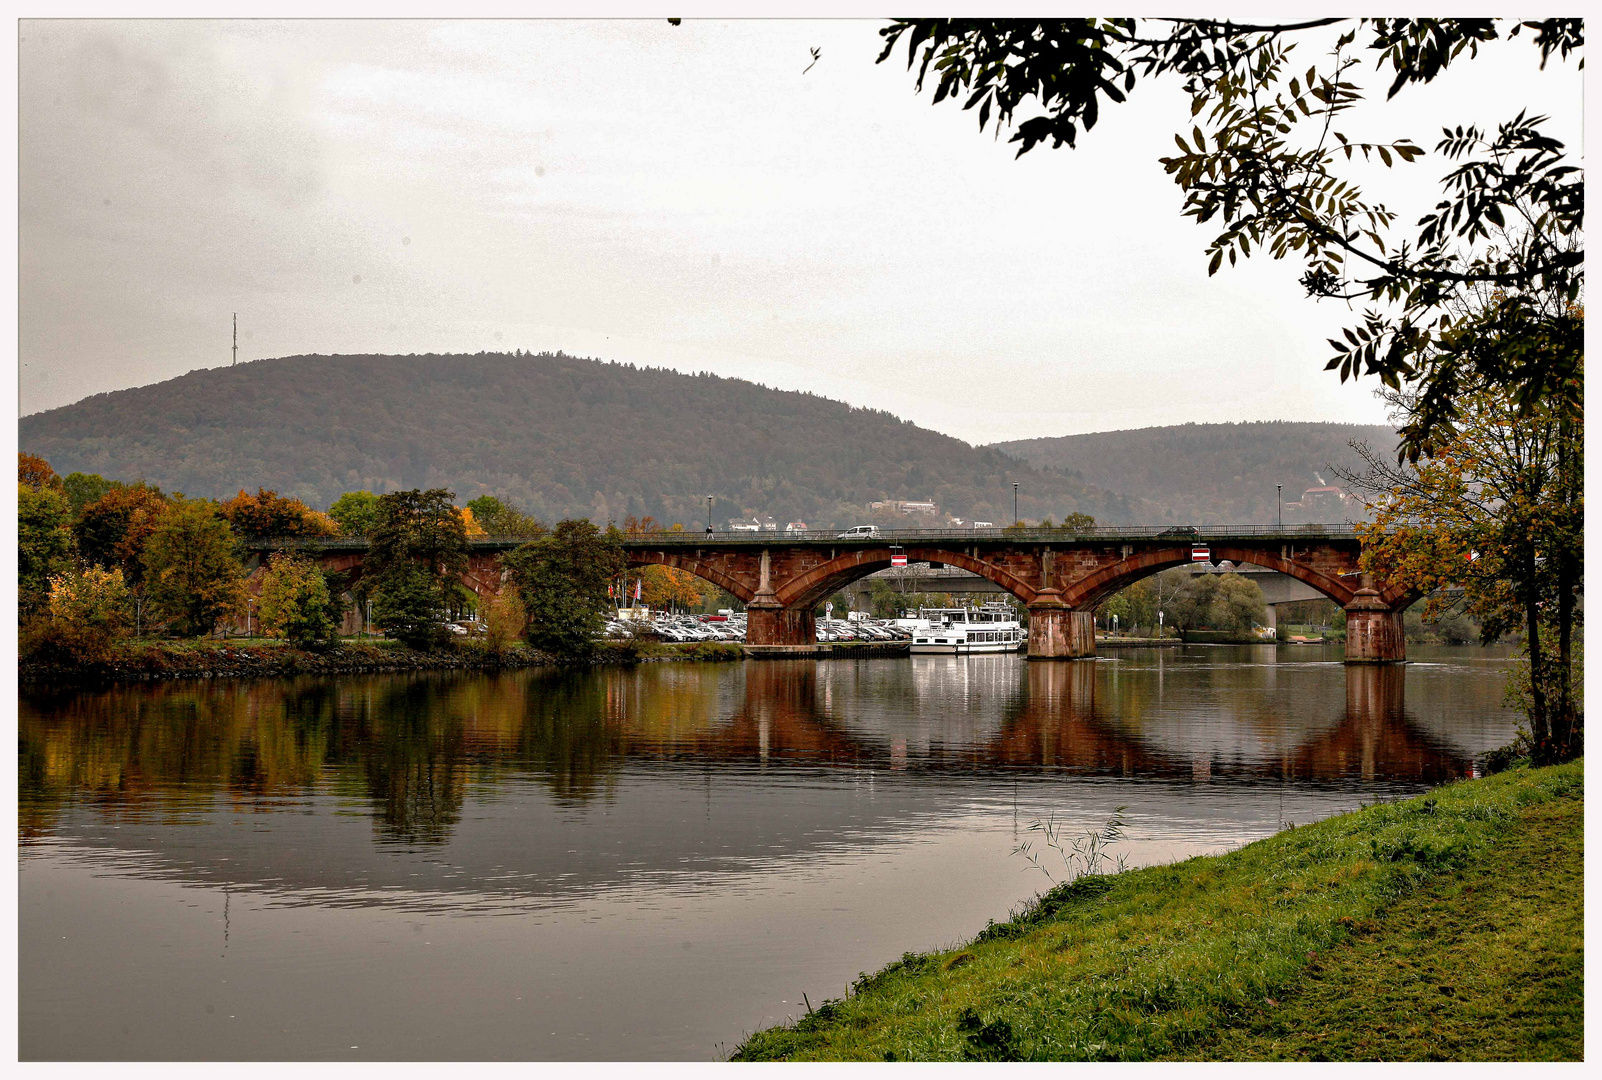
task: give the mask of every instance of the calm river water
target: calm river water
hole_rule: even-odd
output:
[[[1406,668],[1345,669],[1336,650],[1273,646],[1119,651],[1094,662],[1029,663],[1016,656],[642,665],[634,669],[200,682],[90,690],[25,691],[20,702],[19,1050],[24,1059],[714,1059],[749,1031],[793,1016],[903,953],[961,941],[1051,883],[1013,850],[1048,813],[1078,832],[1101,825],[1121,805],[1130,823],[1122,851],[1133,865],[1219,851],[1280,829],[1470,774],[1475,756],[1510,739],[1517,717],[1500,706],[1507,651],[1416,647]]]

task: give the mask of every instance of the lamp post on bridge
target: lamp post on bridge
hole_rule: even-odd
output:
[[[1282,516],[1282,509],[1283,505],[1282,494],[1282,485],[1276,483],[1277,526],[1282,528],[1283,523]]]
[[[1019,482],[1013,482],[1012,485],[1014,489],[1014,525],[1020,523],[1018,504],[1019,493]]]
[[[712,522],[712,518],[713,502],[714,496],[707,494],[708,511],[707,526],[706,531],[709,535],[713,533]]]

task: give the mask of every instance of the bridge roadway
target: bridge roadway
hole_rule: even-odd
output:
[[[661,565],[684,570],[720,587],[747,605],[749,653],[758,656],[812,655],[818,652],[813,611],[826,597],[859,579],[891,566],[893,557],[964,570],[985,578],[1024,603],[1029,612],[1028,654],[1033,660],[1094,657],[1093,611],[1100,602],[1133,582],[1169,567],[1192,564],[1193,546],[1207,546],[1210,561],[1257,565],[1291,577],[1344,608],[1347,618],[1346,660],[1352,664],[1405,661],[1401,613],[1416,596],[1360,570],[1362,543],[1354,525],[1291,526],[1227,525],[1190,528],[1111,526],[1083,529],[887,530],[874,537],[844,537],[833,531],[778,533],[662,531],[624,536],[623,545],[630,566]],[[245,545],[259,554],[284,548],[315,553],[326,567],[358,575],[367,540],[359,537],[311,539],[263,539]],[[473,537],[464,584],[484,596],[494,595],[505,582],[497,556],[528,541],[528,537]]]

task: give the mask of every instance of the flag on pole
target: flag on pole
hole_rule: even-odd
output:
[[[634,598],[637,604],[641,598],[641,586],[644,579],[637,579]]]
[[[614,586],[611,582],[608,585],[608,594],[609,598],[614,598]]]

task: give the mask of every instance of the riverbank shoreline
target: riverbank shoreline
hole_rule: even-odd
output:
[[[965,946],[911,955],[856,981],[846,999],[821,1002],[792,1024],[756,1031],[733,1052],[734,1060],[1004,1060],[1311,1059],[1577,1059],[1583,1056],[1583,896],[1583,791],[1583,761],[1539,770],[1519,769],[1288,829],[1225,854],[1073,881],[1046,892],[1004,924],[990,924]],[[1509,908],[1520,897],[1533,898],[1534,915]]]
[[[278,640],[251,639],[228,641],[152,641],[117,644],[105,660],[79,664],[55,664],[36,661],[19,661],[19,682],[26,684],[100,684],[185,679],[405,673],[454,670],[507,671],[538,667],[583,667],[671,661],[702,662],[740,659],[738,646],[719,648],[717,643],[633,645],[603,644],[589,657],[579,660],[563,660],[521,643],[497,651],[475,643],[454,643],[443,649],[428,652],[410,649],[393,640],[344,642],[326,651],[305,651]]]
[[[1095,642],[1097,648],[1142,648],[1165,647],[1179,647],[1186,643],[1178,638],[1146,638],[1121,636],[1117,637],[1097,636]]]

